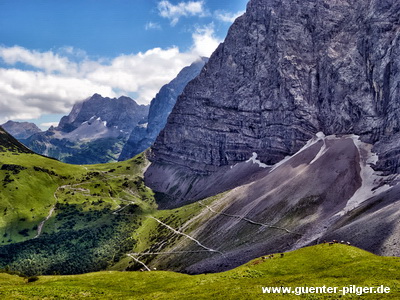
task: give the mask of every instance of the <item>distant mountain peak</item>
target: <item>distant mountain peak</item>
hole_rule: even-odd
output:
[[[1,125],[5,130],[15,138],[18,139],[26,139],[33,135],[33,134],[41,132],[41,128],[40,130],[34,123],[26,122],[17,122],[9,120],[5,123]]]
[[[82,123],[86,122],[95,117],[107,122],[107,127],[117,126],[124,131],[130,131],[133,126],[147,117],[148,110],[148,106],[138,104],[131,98],[124,96],[117,98],[102,97],[101,95],[96,93],[91,97],[74,105],[70,114],[62,118],[57,129],[67,133],[77,129]]]
[[[149,107],[148,105],[139,105],[131,98],[124,96],[117,98],[102,97],[100,94],[95,94],[90,97],[75,104],[69,114],[61,119],[57,127],[53,127],[45,132],[36,134],[31,137],[26,141],[26,145],[37,152],[69,163],[80,164],[103,163],[117,160],[122,148],[134,127],[139,123],[146,123]]]

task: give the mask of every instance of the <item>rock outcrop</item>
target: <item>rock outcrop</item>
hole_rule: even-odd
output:
[[[271,165],[296,152],[316,133],[321,131],[327,134],[357,134],[364,141],[375,145],[374,151],[380,156],[375,168],[388,173],[396,173],[400,165],[400,145],[398,137],[400,128],[400,2],[393,0],[346,0],[326,1],[251,0],[244,15],[238,18],[231,27],[225,40],[213,54],[197,78],[189,83],[175,105],[166,125],[154,144],[150,157],[153,163],[148,172],[146,180],[150,186],[162,192],[170,193],[169,187],[177,182],[177,177],[166,176],[163,185],[154,184],[153,176],[162,177],[178,167],[191,176],[204,176],[217,172],[221,167],[230,166],[249,159],[255,151],[262,162]]]
[[[148,118],[148,123],[137,126],[132,132],[120,155],[119,160],[126,160],[142,152],[151,146],[166,123],[167,119],[173,108],[176,102],[177,98],[182,92],[185,86],[200,73],[201,69],[208,60],[208,59],[204,57],[181,70],[175,79],[162,87],[156,97],[151,100]]]

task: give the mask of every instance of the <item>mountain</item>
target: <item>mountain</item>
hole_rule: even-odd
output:
[[[182,92],[187,83],[197,76],[208,59],[206,58],[202,58],[180,71],[176,78],[169,83],[163,86],[155,98],[151,100],[147,124],[138,125],[132,132],[120,155],[119,160],[126,160],[142,152],[151,146],[160,132],[164,127],[167,121],[169,115],[176,102],[177,98]]]
[[[41,131],[34,123],[26,122],[15,122],[10,120],[5,123],[1,125],[5,130],[18,140],[23,139],[29,138],[33,134],[41,132]]]
[[[146,122],[149,107],[144,105],[138,105],[135,101],[128,97],[121,97],[117,99],[105,98],[98,94],[94,94],[93,96],[81,102],[75,104],[70,114],[62,118],[57,127],[52,127],[45,132],[35,134],[23,141],[29,148],[38,153],[53,157],[65,162],[77,164],[82,164],[103,163],[117,160],[123,146],[128,138],[131,131],[137,124]]]
[[[123,96],[117,99],[115,98],[111,99],[105,96],[105,98],[98,94],[94,94],[93,96],[79,103],[75,104],[71,112],[68,116],[64,116],[56,129],[64,133],[71,133],[83,127],[88,127],[92,125],[96,126],[100,124],[107,129],[107,132],[101,132],[99,136],[103,137],[123,135],[129,135],[131,127],[142,121],[145,121],[148,113],[148,106],[142,105],[138,105],[135,101],[128,97]],[[79,138],[97,138],[97,137],[88,132],[84,137],[80,137],[82,134],[78,134]],[[78,138],[76,134],[71,134],[71,136]]]
[[[374,157],[368,144],[360,142],[356,136],[324,136],[320,134],[309,142],[299,153],[272,167],[262,164],[254,154],[249,161],[237,164],[230,170],[237,174],[246,169],[260,170],[252,183],[238,187],[229,192],[207,198],[195,203],[168,210],[158,210],[155,201],[158,196],[143,184],[143,173],[148,164],[143,154],[122,162],[98,165],[70,165],[34,154],[4,131],[0,129],[0,180],[2,187],[0,198],[1,220],[3,225],[0,229],[0,268],[15,272],[22,272],[28,276],[50,274],[74,274],[104,270],[172,270],[190,273],[212,272],[230,269],[259,256],[313,243],[319,234],[332,234],[336,240],[345,236],[340,230],[344,230],[347,235],[345,240],[357,246],[371,246],[384,251],[398,251],[396,235],[388,236],[387,232],[396,232],[399,216],[398,186],[390,187],[383,182],[382,188],[370,192],[365,184],[365,177],[360,180],[359,171],[373,181],[380,177],[367,165]],[[355,197],[350,203],[345,200],[360,185],[365,187],[359,192],[376,194],[370,200],[358,206]],[[350,255],[348,260],[354,268],[354,250],[345,250]],[[324,255],[322,249],[329,245],[319,245],[317,254]],[[320,240],[327,239],[332,237],[325,235]],[[343,245],[339,249],[352,248]],[[353,181],[355,185],[345,185]]]
[[[346,1],[336,1],[330,4],[319,1],[311,1],[294,4],[290,1],[252,0],[248,5],[246,13],[237,19],[231,27],[225,40],[216,50],[197,78],[189,83],[175,105],[166,125],[154,144],[150,158],[153,163],[149,172],[161,178],[164,171],[168,180],[164,181],[164,186],[159,186],[148,176],[148,183],[156,189],[166,192],[166,186],[173,187],[175,179],[172,175],[178,169],[190,175],[210,175],[221,169],[249,159],[255,151],[262,162],[271,165],[296,152],[319,131],[325,134],[358,134],[364,142],[372,144],[379,157],[375,168],[389,174],[395,174],[400,165],[399,123],[400,63],[398,59],[400,36],[397,20],[400,16],[400,4],[396,1],[357,1],[351,5]]]
[[[397,245],[400,241],[399,158],[400,40],[400,3],[394,0],[382,1],[373,0],[328,2],[324,1],[251,0],[244,15],[238,18],[231,27],[225,40],[212,55],[198,76],[185,87],[148,156],[152,163],[145,173],[145,183],[159,194],[158,203],[161,208],[172,209],[192,202],[205,210],[194,218],[175,224],[193,239],[160,246],[167,253],[176,253],[150,260],[150,266],[175,269],[191,273],[214,272],[229,269],[266,252],[288,251],[330,239],[349,241],[366,250],[385,255],[400,255]]]

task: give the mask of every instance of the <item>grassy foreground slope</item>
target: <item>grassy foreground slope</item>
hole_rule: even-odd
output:
[[[321,244],[287,253],[282,257],[276,254],[274,258],[256,259],[242,266],[227,272],[192,276],[170,272],[155,271],[147,272],[103,272],[66,276],[40,276],[38,281],[28,283],[22,278],[6,274],[0,274],[0,295],[4,298],[11,299],[15,298],[22,299],[117,299],[341,299],[361,299],[356,294],[306,294],[300,296],[293,294],[263,294],[262,287],[306,287],[346,287],[352,285],[367,287],[376,287],[383,285],[390,288],[390,294],[363,294],[362,299],[400,299],[400,258],[380,257],[351,246],[336,244],[332,246]]]

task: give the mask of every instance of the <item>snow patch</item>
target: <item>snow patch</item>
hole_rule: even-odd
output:
[[[320,149],[316,156],[314,158],[309,164],[310,165],[312,164],[319,159],[322,155],[326,153],[328,149],[326,146],[326,143],[324,138],[323,141],[323,145]]]
[[[103,124],[106,128],[107,122],[107,121],[103,121]]]
[[[144,124],[140,124],[139,127],[142,128],[147,128],[148,127],[148,123],[142,123]]]
[[[352,139],[354,143],[358,150],[360,157],[360,176],[362,181],[361,186],[353,195],[348,201],[346,207],[342,211],[337,214],[343,215],[347,212],[359,206],[361,203],[377,194],[381,193],[391,188],[388,184],[383,185],[378,188],[375,187],[379,186],[379,182],[388,176],[382,176],[380,172],[376,172],[371,166],[377,162],[378,158],[377,154],[372,152],[372,145],[365,143],[361,141],[359,136],[355,135],[351,135],[347,136]]]
[[[248,162],[252,162],[254,164],[258,164],[260,168],[265,168],[269,167],[269,166],[265,164],[258,160],[257,159],[257,155],[258,157],[257,153],[253,152],[252,155],[252,156],[248,161],[247,159],[246,163]]]
[[[324,145],[321,149],[320,151],[310,164],[316,161],[319,157],[323,155],[326,151],[325,139],[332,139],[336,137],[334,136],[327,136],[322,132],[318,132],[315,137],[309,140],[301,149],[291,156],[286,156],[284,159],[273,165],[270,171],[271,172],[286,162],[293,157],[294,157],[300,153],[307,149],[319,141],[322,140],[324,141]]]

